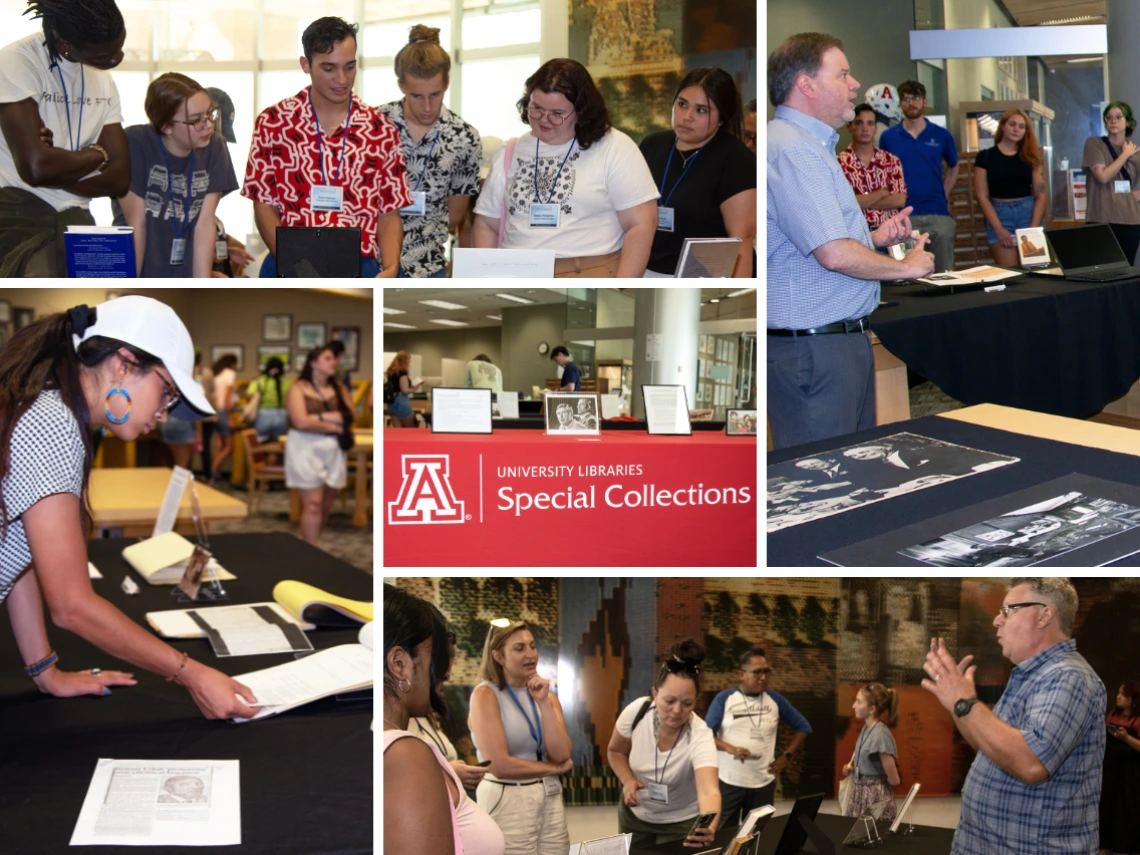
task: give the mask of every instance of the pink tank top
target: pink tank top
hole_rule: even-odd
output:
[[[459,805],[453,804],[449,797],[449,807],[455,844],[455,855],[505,855],[505,840],[501,830],[488,814],[467,796],[455,772],[434,745],[428,745],[444,772],[452,780],[459,794]],[[384,730],[384,749],[403,737],[417,738],[412,732],[396,730]]]

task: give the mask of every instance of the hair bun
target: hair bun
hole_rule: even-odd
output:
[[[440,29],[421,24],[412,27],[409,33],[409,38],[408,43],[413,44],[421,42],[427,42],[440,45]]]
[[[681,663],[691,670],[697,670],[706,657],[706,653],[702,646],[692,639],[685,639],[674,644],[670,650],[672,658]]]

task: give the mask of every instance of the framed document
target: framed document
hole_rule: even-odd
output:
[[[233,354],[237,360],[235,370],[241,372],[244,368],[244,345],[240,344],[219,344],[212,345],[210,354],[211,364],[215,363],[225,355]]]
[[[290,342],[292,337],[292,314],[268,314],[263,316],[263,326],[262,341],[267,342]]]
[[[692,431],[690,421],[686,387],[682,385],[641,385],[648,432],[651,435],[691,435]]]
[[[471,434],[492,434],[492,391],[486,388],[474,389],[447,387],[434,387],[432,391],[432,412],[431,427],[432,433]]]
[[[599,419],[600,407],[597,394],[577,393],[551,393],[545,397],[546,435],[574,436],[572,435],[595,436],[600,434]]]

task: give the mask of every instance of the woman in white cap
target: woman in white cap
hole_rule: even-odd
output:
[[[190,335],[172,309],[150,298],[129,295],[92,308],[81,306],[47,317],[19,331],[0,353],[0,600],[7,603],[13,631],[29,675],[43,692],[59,696],[109,693],[109,686],[135,684],[131,674],[95,669],[79,672],[62,671],[47,636],[42,606],[46,602],[53,623],[80,636],[111,655],[186,687],[204,716],[213,719],[255,715],[255,698],[249,688],[171,648],[94,592],[87,572],[88,484],[93,458],[91,427],[102,427],[126,442],[137,439],[171,415],[191,422],[213,412],[192,378],[194,355]]]

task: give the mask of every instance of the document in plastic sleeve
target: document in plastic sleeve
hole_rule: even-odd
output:
[[[125,846],[139,845],[224,846],[241,844],[239,760],[180,761],[99,759],[70,842],[72,846],[84,845]]]

